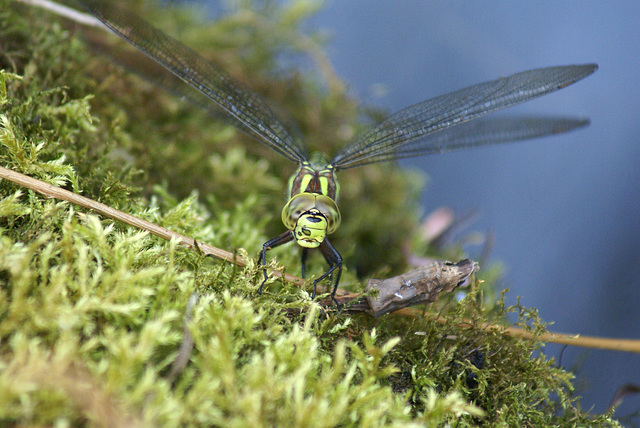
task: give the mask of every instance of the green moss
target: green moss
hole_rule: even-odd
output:
[[[1,425],[282,426],[416,426],[425,425],[580,426],[616,424],[606,416],[583,413],[572,395],[572,375],[558,368],[539,352],[542,343],[512,339],[482,323],[503,320],[507,312],[517,312],[521,324],[538,333],[545,330],[535,312],[520,307],[506,308],[489,283],[459,302],[449,295],[428,313],[444,315],[442,324],[429,317],[407,319],[388,315],[380,319],[324,313],[302,289],[276,283],[262,296],[255,295],[259,274],[254,261],[247,269],[212,261],[190,250],[2,181],[0,185],[0,421]],[[203,241],[254,257],[264,241],[281,230],[278,219],[290,165],[197,109],[182,104],[88,50],[71,25],[48,13],[7,0],[0,0],[0,155],[1,165],[68,189]],[[334,83],[291,71],[278,73],[277,56],[318,49],[318,45],[300,45],[298,27],[314,6],[304,1],[281,6],[265,1],[259,16],[248,9],[232,10],[218,22],[187,26],[193,15],[187,12],[167,14],[147,5],[156,21],[217,61],[269,98],[278,111],[292,112],[312,147],[331,151],[364,125],[356,120],[363,111]],[[355,275],[378,271],[398,272],[405,268],[400,248],[418,234],[416,196],[422,179],[394,168],[373,166],[342,175],[344,223],[336,243],[350,263],[344,283],[363,289]],[[172,381],[167,376],[181,345],[186,304],[194,291],[201,296],[187,325],[195,344],[186,368]],[[298,253],[291,246],[275,252],[289,273],[299,273]],[[355,212],[378,213],[375,223]],[[459,247],[451,247],[447,254],[461,254]]]

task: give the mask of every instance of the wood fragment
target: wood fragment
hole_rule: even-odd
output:
[[[347,312],[364,312],[373,317],[379,317],[385,314],[419,304],[435,302],[441,294],[451,292],[466,281],[480,269],[478,263],[465,258],[457,263],[446,261],[437,261],[397,276],[382,280],[370,278],[365,289],[365,298],[358,294],[350,294],[336,297],[339,303],[344,306]]]
[[[384,280],[370,279],[367,284],[365,292],[374,289],[378,291],[377,297],[367,296],[367,301],[370,307],[370,315],[377,317],[407,307],[419,304],[435,302],[441,294],[451,292],[466,281],[479,270],[479,263],[465,259],[457,263],[446,261],[439,261],[418,268],[398,276]]]

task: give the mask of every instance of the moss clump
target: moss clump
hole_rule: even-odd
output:
[[[607,415],[591,415],[580,410],[572,395],[571,376],[538,352],[542,344],[512,339],[482,323],[502,319],[509,310],[520,314],[520,324],[536,332],[545,331],[535,312],[519,307],[505,309],[502,300],[486,302],[480,291],[458,302],[449,296],[432,312],[447,315],[438,323],[428,314],[419,320],[388,316],[378,320],[322,312],[304,290],[285,285],[262,296],[255,295],[259,273],[254,264],[245,269],[212,261],[184,248],[4,182],[0,182],[0,421],[3,425],[280,426],[483,425],[513,426],[616,425]],[[48,13],[13,2],[0,1],[0,164],[74,191],[214,245],[255,255],[263,242],[274,233],[288,168],[254,143],[244,141],[233,129],[173,100],[90,52],[69,26]],[[286,111],[291,111],[314,147],[328,140],[328,152],[361,126],[358,107],[334,84],[325,89],[315,78],[288,72],[273,78],[278,53],[298,51],[297,26],[305,14],[304,1],[281,6],[266,2],[259,16],[249,9],[233,10],[217,23],[197,26],[184,37],[198,49],[204,39],[214,41],[211,55]],[[419,185],[402,172],[387,166],[343,175],[345,220],[338,246],[353,264],[344,284],[357,284],[353,271],[402,270],[401,245],[416,227],[416,205],[406,206]],[[182,340],[186,305],[194,291],[201,296],[187,325],[195,345],[187,367],[171,381],[168,376]],[[370,205],[389,223],[375,231],[354,212]],[[278,260],[294,273],[299,271],[296,251],[288,247],[278,252]],[[179,12],[177,26],[188,22],[188,12]],[[158,20],[169,25],[168,15],[158,15]],[[255,19],[266,25],[247,25]]]

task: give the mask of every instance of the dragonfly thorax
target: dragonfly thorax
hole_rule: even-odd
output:
[[[339,190],[339,185],[336,178],[335,169],[332,165],[325,163],[319,163],[323,160],[314,158],[313,162],[303,162],[299,167],[296,173],[290,178],[288,188],[288,197],[291,198],[300,193],[314,193],[327,196],[337,202]]]
[[[341,216],[336,201],[338,194],[339,186],[335,177],[335,169],[332,165],[324,163],[322,159],[315,157],[312,162],[303,162],[296,173],[289,179],[289,200],[282,212],[282,220],[285,226],[293,232],[294,238],[299,245],[306,248],[316,248],[323,242],[327,234],[333,233],[340,226]]]

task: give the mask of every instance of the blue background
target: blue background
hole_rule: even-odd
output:
[[[510,289],[509,302],[514,304],[517,295],[526,307],[536,307],[552,331],[625,338],[640,338],[640,144],[640,2],[534,1],[408,1],[333,0],[309,24],[311,28],[322,28],[330,31],[329,56],[337,72],[359,99],[392,112],[419,101],[467,86],[528,69],[546,66],[596,62],[601,67],[595,74],[569,88],[508,110],[508,113],[550,113],[591,118],[592,126],[566,135],[517,144],[450,153],[402,162],[425,170],[432,179],[422,198],[426,213],[443,204],[462,212],[479,208],[481,216],[472,228],[496,233],[493,259],[503,261],[508,270],[502,287]],[[617,387],[630,382],[640,384],[640,355],[569,347],[562,354],[561,365],[577,370],[579,394],[583,396],[583,408],[604,412]],[[639,397],[627,398],[616,414],[620,416],[639,407]],[[558,358],[562,347],[547,344],[545,354]],[[389,92],[383,97],[376,96],[380,83]]]

